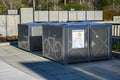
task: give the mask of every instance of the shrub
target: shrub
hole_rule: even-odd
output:
[[[118,42],[118,43],[112,46],[112,49],[116,50],[120,50],[120,42]]]
[[[68,5],[63,5],[63,10],[72,10],[70,9],[79,10],[89,10],[89,6],[76,4],[66,4]]]
[[[115,16],[120,16],[120,12],[112,11],[114,10],[104,9],[104,15],[103,13],[104,19],[104,21],[112,21],[114,15]]]
[[[6,38],[0,37],[0,43],[5,42],[6,42]]]

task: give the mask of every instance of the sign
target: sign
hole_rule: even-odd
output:
[[[85,33],[84,29],[79,29],[81,30],[72,30],[72,48],[84,48],[84,33]]]

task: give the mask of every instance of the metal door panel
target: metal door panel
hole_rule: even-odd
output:
[[[108,58],[108,51],[109,45],[108,47],[109,42],[108,44],[109,41],[108,38],[109,40],[108,35],[109,37],[108,32],[108,28],[106,27],[91,27],[90,30],[90,37],[89,35],[90,39],[90,54],[91,60],[95,60],[106,59]]]

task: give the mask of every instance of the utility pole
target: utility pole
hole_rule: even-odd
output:
[[[54,10],[56,10],[56,1],[55,0],[53,1],[54,5]]]
[[[34,16],[35,18],[34,10],[35,12],[35,0],[33,0],[33,23],[35,21]]]
[[[47,10],[49,10],[48,5],[48,0],[47,1]]]
[[[33,0],[33,8],[35,11],[35,0]]]
[[[113,10],[115,5],[114,0],[113,1]]]
[[[66,5],[66,0],[64,0],[64,5]]]
[[[93,0],[93,8],[95,12],[95,0]]]

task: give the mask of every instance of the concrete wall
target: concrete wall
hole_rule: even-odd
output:
[[[7,36],[17,36],[18,34],[18,25],[20,22],[19,15],[7,15],[7,21],[6,19],[7,23]]]
[[[49,21],[59,21],[59,11],[49,11]]]
[[[0,36],[5,37],[6,35],[6,27],[7,23],[6,20],[7,16],[5,15],[0,15]]]
[[[68,11],[59,11],[59,22],[64,22],[68,21]]]
[[[19,15],[0,15],[0,31],[1,37],[10,36],[17,36],[18,34],[18,25],[20,22]]]
[[[103,11],[87,11],[86,15],[87,13],[87,19],[85,20],[90,21],[102,21],[103,19]]]
[[[18,14],[18,10],[8,10],[8,14]]]
[[[86,11],[78,11],[77,14],[77,20],[80,21],[86,21]]]
[[[77,21],[77,11],[69,11],[68,16],[68,21]]]
[[[70,21],[102,21],[103,19],[103,11],[36,11],[34,12],[35,22],[53,21],[58,21],[60,22],[65,21],[63,22]]]
[[[120,16],[113,16],[113,21],[118,22],[120,22]]]
[[[18,34],[17,26],[19,23],[24,24],[22,23],[35,22],[33,21],[38,22],[54,21],[64,22],[69,21],[102,21],[103,19],[103,11],[33,11],[33,8],[20,8],[20,12],[19,10],[20,14],[18,15],[16,15],[12,14],[12,10],[8,10],[8,13],[13,15],[0,15],[0,36],[4,36],[2,37],[9,36],[17,36]],[[118,25],[114,25],[112,29],[113,29],[113,36],[120,36],[120,26]],[[120,16],[115,16],[114,19],[115,21],[119,19],[117,18]]]
[[[33,14],[33,8],[20,8],[20,22],[21,24],[31,22],[33,22],[34,19]]]

